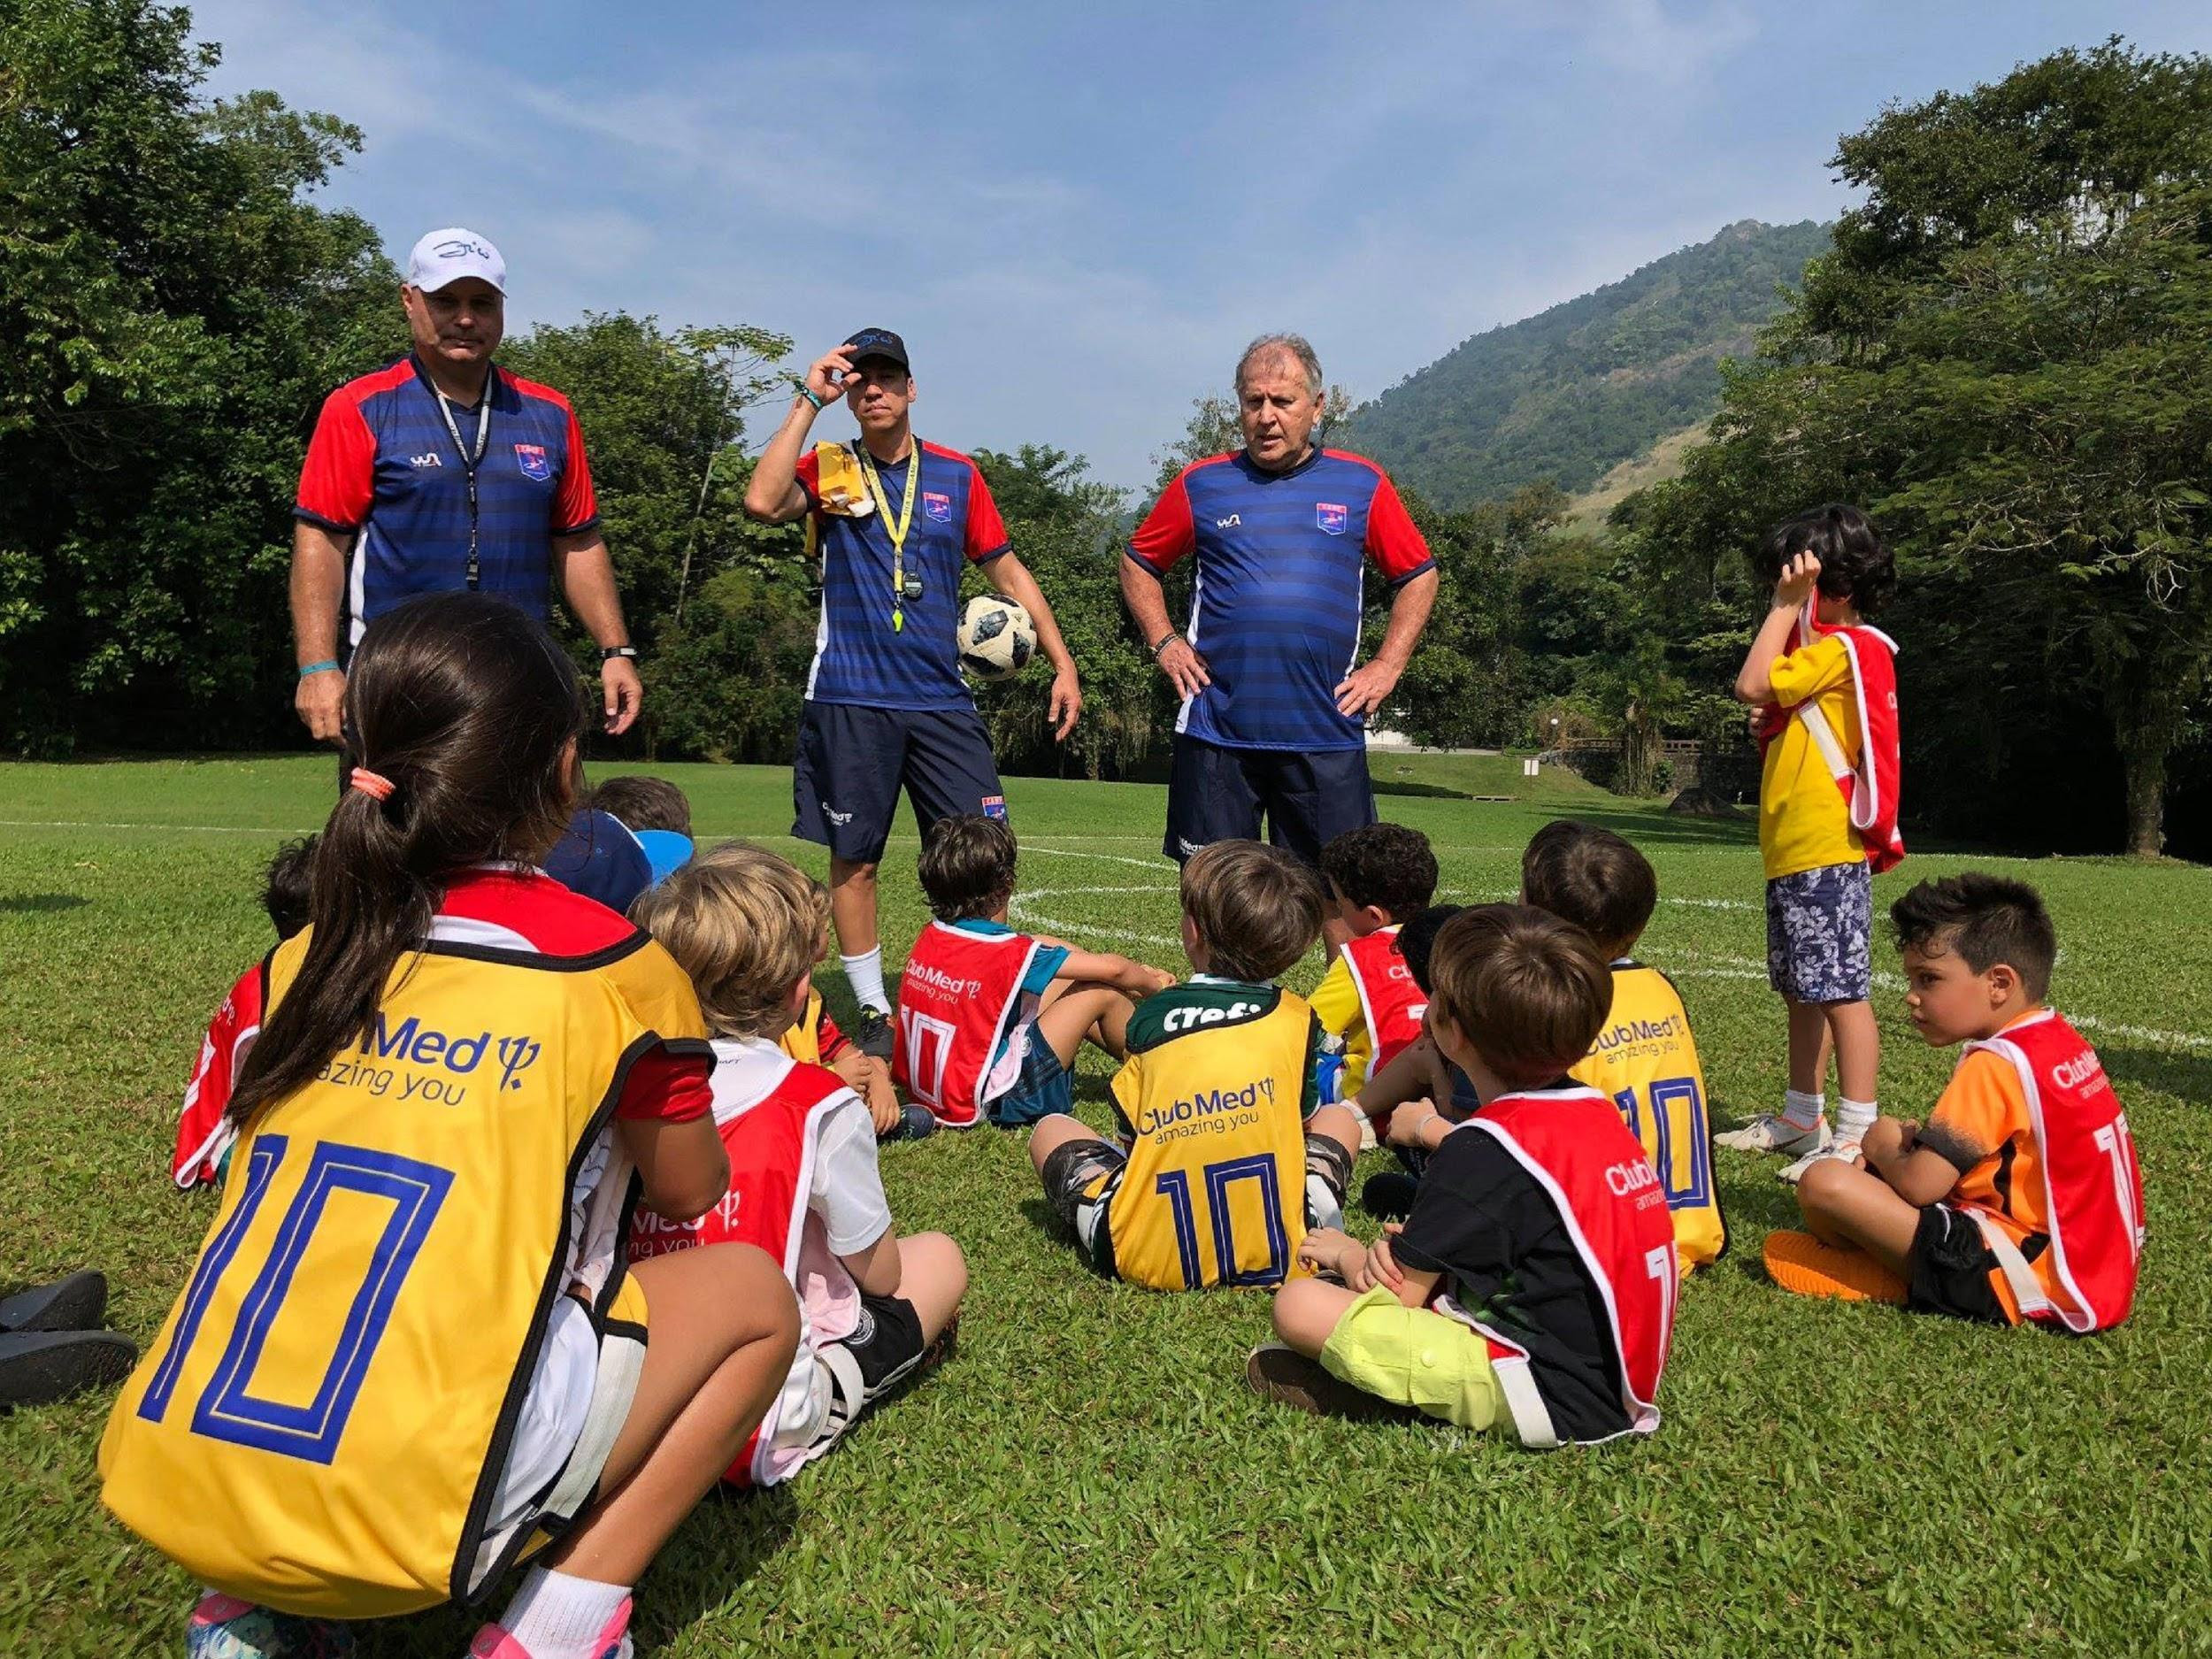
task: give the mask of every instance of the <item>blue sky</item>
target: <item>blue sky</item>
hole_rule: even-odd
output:
[[[1577,295],[1739,219],[1829,218],[1846,203],[1827,166],[1837,134],[1865,124],[1885,103],[2001,76],[2013,63],[2116,31],[2152,50],[2212,50],[2212,7],[2194,3],[1745,4],[1739,0],[1494,0],[1494,4],[1060,4],[838,5],[497,4],[446,9],[303,0],[210,0],[193,8],[199,34],[225,44],[216,92],[262,86],[358,123],[367,144],[326,193],[373,219],[398,260],[422,229],[460,222],[490,235],[510,262],[512,326],[622,308],[678,323],[752,322],[793,335],[807,358],[866,323],[900,329],[916,357],[918,430],[959,449],[1046,442],[1087,456],[1110,482],[1142,485],[1198,395],[1224,387],[1243,342],[1267,328],[1306,332],[1333,379],[1369,397],[1471,334]]]

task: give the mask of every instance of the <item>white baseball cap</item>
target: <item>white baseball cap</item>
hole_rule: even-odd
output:
[[[503,295],[505,278],[504,260],[488,240],[470,230],[458,227],[434,230],[422,236],[414,246],[409,259],[408,283],[424,292],[434,292],[462,278],[479,278]]]

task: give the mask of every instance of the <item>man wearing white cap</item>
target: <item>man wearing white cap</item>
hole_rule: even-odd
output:
[[[402,296],[414,345],[407,358],[340,388],[326,400],[306,455],[297,494],[290,591],[299,674],[295,706],[315,738],[338,742],[345,664],[369,621],[413,595],[468,588],[499,593],[540,620],[549,619],[556,571],[569,607],[600,646],[606,730],[618,734],[635,720],[642,695],[595,502],[580,429],[560,393],[498,370],[490,360],[503,334],[504,265],[495,247],[472,231],[457,227],[429,232],[414,246]]]

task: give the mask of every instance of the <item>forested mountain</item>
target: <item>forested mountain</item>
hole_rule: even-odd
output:
[[[1750,356],[1755,330],[1778,309],[1778,288],[1797,286],[1806,263],[1830,245],[1827,228],[1811,221],[1778,227],[1747,219],[1727,227],[1708,242],[1678,250],[1613,283],[1530,318],[1475,336],[1354,412],[1330,441],[1367,453],[1439,505],[1462,508],[1545,479],[1572,493],[1586,489],[1617,464],[1640,456],[1663,437],[1707,419],[1719,406],[1719,358]]]

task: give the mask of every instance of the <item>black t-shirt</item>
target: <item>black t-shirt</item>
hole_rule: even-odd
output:
[[[1444,1275],[1440,1289],[1468,1313],[1530,1353],[1533,1378],[1562,1440],[1597,1440],[1625,1431],[1632,1425],[1620,1401],[1617,1353],[1601,1291],[1584,1263],[1548,1192],[1494,1137],[1473,1127],[1450,1132],[1425,1165],[1404,1231],[1392,1243],[1394,1259],[1408,1269]]]

